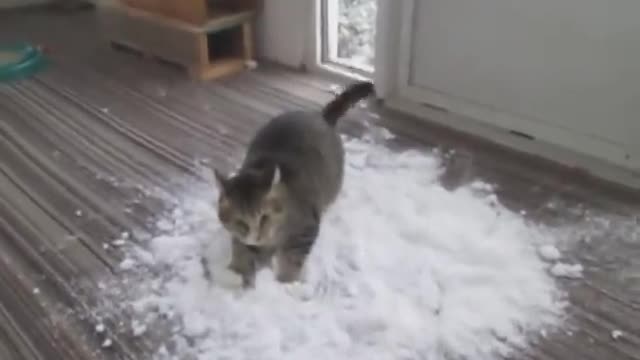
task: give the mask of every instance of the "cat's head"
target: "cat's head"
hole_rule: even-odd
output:
[[[214,171],[220,193],[218,201],[218,217],[224,227],[238,240],[248,245],[263,246],[274,244],[278,231],[286,219],[286,191],[280,179],[280,171],[278,167],[267,169],[243,171],[235,175],[227,177],[217,170]]]

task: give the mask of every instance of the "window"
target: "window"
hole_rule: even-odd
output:
[[[346,70],[370,76],[374,70],[375,42],[375,32],[377,5],[377,0],[321,0],[321,54],[320,59],[323,64],[337,66]]]

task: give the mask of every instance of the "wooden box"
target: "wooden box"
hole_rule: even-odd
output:
[[[99,7],[100,26],[104,36],[113,44],[136,50],[141,53],[180,65],[187,70],[192,77],[200,79],[211,79],[231,74],[243,70],[247,62],[254,59],[253,41],[252,12],[239,13],[209,20],[203,26],[197,26],[150,12],[141,10],[116,3]]]
[[[228,15],[234,13],[250,11],[257,11],[259,4],[258,0],[120,0],[125,4],[130,7],[161,15],[174,19],[184,21],[196,25],[202,25],[213,19]]]

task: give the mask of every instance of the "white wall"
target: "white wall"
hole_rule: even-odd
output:
[[[262,10],[257,22],[257,48],[258,56],[289,66],[300,67],[304,62],[308,36],[311,28],[313,0],[264,0]]]

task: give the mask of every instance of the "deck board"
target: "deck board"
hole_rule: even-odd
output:
[[[163,328],[140,339],[129,338],[125,332],[110,334],[115,344],[104,350],[94,330],[98,315],[91,310],[104,299],[96,298],[97,289],[105,278],[117,281],[122,252],[106,245],[123,231],[149,230],[148,218],[165,210],[162,203],[143,201],[145,191],[171,191],[174,177],[199,177],[195,161],[204,157],[223,169],[233,165],[256,127],[283,110],[316,109],[332,97],[331,82],[318,76],[298,73],[270,65],[215,82],[195,82],[176,69],[114,50],[99,40],[92,12],[66,13],[37,10],[0,12],[0,41],[22,38],[47,45],[52,51],[52,66],[32,79],[0,87],[0,360],[140,359],[149,352]],[[581,242],[571,256],[585,265],[584,281],[561,281],[570,294],[569,331],[561,331],[536,340],[535,346],[519,358],[535,360],[609,359],[640,360],[640,274],[639,195],[584,176],[579,173],[434,125],[429,125],[391,111],[373,108],[357,110],[340,128],[353,135],[366,128],[363,118],[388,127],[400,136],[388,145],[402,148],[431,147],[455,151],[442,180],[452,188],[478,177],[496,185],[500,201],[515,211],[522,211],[533,221],[557,225],[604,214],[611,223],[604,227],[591,222],[593,240]],[[617,340],[611,339],[612,330],[623,330],[626,336]],[[111,320],[110,329],[120,329],[116,319]],[[620,229],[612,239],[611,226]]]

